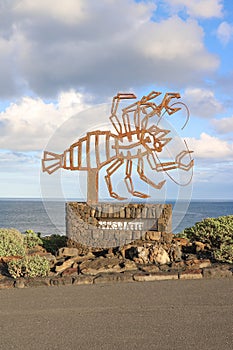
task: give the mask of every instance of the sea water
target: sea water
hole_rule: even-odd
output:
[[[60,234],[65,234],[65,203],[62,201],[46,201],[27,199],[0,199],[0,227],[13,227],[23,232],[29,229],[39,232],[43,235]],[[196,223],[207,217],[215,217],[227,215],[233,215],[233,201],[193,201],[179,205],[172,200],[167,202],[173,204],[173,232],[176,233],[181,232],[184,228],[193,226]]]

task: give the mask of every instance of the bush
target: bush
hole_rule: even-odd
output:
[[[41,239],[38,236],[33,230],[28,230],[23,234],[17,230],[13,228],[0,228],[0,256],[4,257],[9,256],[24,256],[26,252],[26,248],[33,248],[38,245],[42,245],[43,243]]]
[[[50,265],[48,260],[44,257],[37,255],[26,255],[27,249],[33,248],[38,245],[42,245],[44,243],[42,241],[34,231],[30,230],[26,231],[24,235],[17,230],[12,228],[0,228],[0,256],[5,257],[14,256],[20,256],[21,258],[11,260],[7,262],[7,266],[9,274],[14,278],[21,277],[29,277],[46,276],[50,270]]]
[[[65,236],[58,235],[54,234],[54,235],[42,237],[41,238],[43,244],[42,245],[46,250],[46,251],[51,253],[54,255],[55,255],[57,251],[61,248],[66,246],[67,242],[67,237]]]
[[[20,259],[17,259],[9,261],[7,265],[9,274],[14,278],[23,277],[43,277],[47,276],[50,269],[49,263],[47,259],[38,255],[34,255],[32,256],[26,256]]]
[[[180,237],[184,237],[189,238],[191,242],[198,241],[202,242],[210,246],[213,251],[215,259],[220,262],[233,263],[233,214],[228,216],[221,216],[217,218],[207,218],[201,221],[202,222],[197,222],[193,227],[187,228],[179,234]]]
[[[0,228],[0,256],[4,257],[11,256],[24,256],[25,254],[25,249],[23,235],[17,230],[13,228]]]
[[[42,245],[43,243],[39,236],[32,230],[27,230],[24,235],[24,245],[28,248],[33,248],[38,245]]]

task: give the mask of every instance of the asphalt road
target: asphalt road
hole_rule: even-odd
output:
[[[233,279],[209,280],[204,280],[167,281],[111,284],[80,286],[46,287],[23,289],[0,290],[0,350],[12,349],[18,350],[49,350],[60,349],[64,350],[91,349],[121,349],[196,350],[233,350]]]

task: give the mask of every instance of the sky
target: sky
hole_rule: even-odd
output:
[[[43,192],[43,179],[41,173],[41,159],[43,150],[56,140],[59,145],[62,138],[70,144],[86,131],[107,125],[107,113],[98,113],[96,106],[107,103],[110,107],[111,98],[118,92],[132,92],[140,98],[153,90],[161,92],[179,92],[190,111],[190,117],[187,125],[179,135],[185,138],[190,150],[194,150],[193,157],[195,161],[192,188],[187,192],[191,199],[209,199],[232,200],[233,186],[233,29],[233,2],[228,0],[156,0],[152,1],[128,0],[102,0],[98,1],[86,0],[0,0],[0,197],[25,198],[40,197]],[[74,175],[77,186],[77,176],[67,172],[67,187],[71,197],[74,187]],[[51,175],[49,179],[49,186],[54,187],[56,182]],[[166,194],[169,198],[173,196],[168,187]],[[80,178],[85,182],[86,174],[82,173]],[[69,130],[67,134],[61,134],[63,129]],[[76,190],[75,196],[80,196],[80,191]],[[156,189],[152,194],[156,197]]]

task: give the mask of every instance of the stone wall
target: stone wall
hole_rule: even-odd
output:
[[[172,204],[119,204],[101,203],[97,205],[89,205],[84,202],[68,202],[66,205],[66,234],[68,238],[78,243],[94,247],[112,247],[121,246],[129,243],[137,239],[141,239],[145,238],[147,232],[151,231],[160,232],[171,232],[172,216]]]

